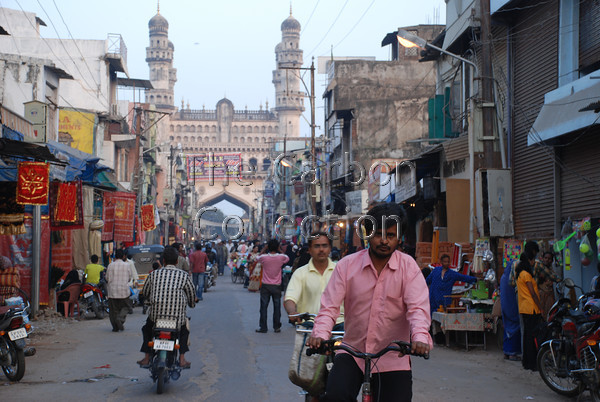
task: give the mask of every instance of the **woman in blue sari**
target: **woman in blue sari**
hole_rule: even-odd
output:
[[[510,285],[510,275],[512,266],[516,261],[505,269],[500,282],[500,294],[502,317],[504,330],[503,335],[503,344],[504,358],[510,360],[520,361],[521,347],[521,333],[517,297],[515,288]]]

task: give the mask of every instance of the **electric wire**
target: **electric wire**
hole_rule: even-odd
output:
[[[300,35],[302,35],[302,32],[303,34],[305,30],[312,18],[320,2],[320,0],[318,0],[309,17],[304,25],[304,26],[301,31]]]
[[[55,0],[52,1],[69,35],[82,58],[87,69],[90,74],[90,76],[98,89],[100,85],[96,80],[82,51],[77,42],[73,36],[65,20],[64,19],[62,14],[57,5]],[[104,98],[104,95],[101,91],[101,93]],[[109,100],[105,98],[108,101]]]
[[[327,31],[322,37],[320,41],[318,43],[309,54],[309,56],[311,56],[323,42],[329,33],[335,25],[341,15],[346,7],[349,1],[350,0],[346,0],[339,12]]]
[[[42,40],[46,45],[50,51],[57,61],[62,61],[65,60],[57,55],[52,47],[44,37],[40,36]],[[80,84],[84,89],[83,93],[84,92],[95,99],[99,101],[99,99],[92,94],[80,83]],[[25,16],[26,16],[25,10],[23,8],[20,4],[18,0],[14,0],[19,7]],[[37,29],[29,19],[30,18],[26,18],[27,20],[34,29]]]
[[[65,51],[66,54],[73,63],[74,66],[83,81],[91,88],[95,88],[94,92],[99,93],[106,102],[105,107],[109,108],[110,103],[106,97],[101,90],[100,86],[93,76],[85,58],[81,52],[78,46],[76,41],[74,39],[72,42],[76,47],[81,55],[83,61],[91,75],[95,85],[91,85],[85,77],[78,64],[71,55],[71,51],[68,50],[55,25],[52,19],[39,0],[37,2],[44,13],[48,19],[54,30],[57,36],[59,42]]]
[[[366,15],[370,9],[374,4],[376,0],[372,0],[372,1],[368,6],[363,13],[349,31],[344,35],[340,41],[331,48],[331,52],[341,44],[354,30]],[[324,57],[325,54],[320,55]]]

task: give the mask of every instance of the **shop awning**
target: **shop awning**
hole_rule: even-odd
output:
[[[545,102],[528,134],[528,145],[532,145],[552,139],[600,123],[600,115],[592,110],[580,111],[594,102],[600,100],[600,81],[596,72],[596,80],[590,75],[563,86],[545,95]]]
[[[48,141],[47,146],[54,155],[64,161],[68,162],[68,164],[62,172],[57,170],[53,174],[54,177],[62,181],[72,181],[80,178],[83,182],[91,183],[94,179],[94,174],[98,167],[97,165],[101,158],[81,151],[64,144],[54,141]]]
[[[37,161],[48,162],[63,165],[67,164],[66,163],[56,158],[46,146],[4,138],[0,138],[0,156],[4,156],[25,159],[30,159]]]

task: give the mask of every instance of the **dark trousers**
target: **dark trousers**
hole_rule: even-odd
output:
[[[123,330],[125,321],[130,308],[132,307],[130,298],[116,299],[118,298],[108,298],[109,312],[109,318],[114,331]]]
[[[259,326],[261,330],[267,330],[267,312],[269,303],[271,298],[273,299],[273,305],[274,309],[273,316],[273,329],[277,329],[281,327],[281,285],[262,284],[260,291],[260,315]]]
[[[152,349],[148,346],[148,342],[152,341],[153,334],[154,322],[148,317],[145,324],[142,328],[143,342],[140,351],[144,353],[152,353]],[[180,346],[179,353],[183,354],[189,351],[188,343],[189,335],[189,331],[186,325],[184,325],[180,328],[179,337],[179,342]]]
[[[536,371],[537,369],[537,348],[535,342],[535,338],[537,334],[537,329],[541,321],[541,314],[521,314],[523,322],[523,347],[522,364],[524,369]]]
[[[359,392],[363,381],[364,375],[362,371],[351,356],[345,353],[335,355],[333,367],[328,377],[326,387],[326,396],[324,400],[337,402],[346,401],[356,401]],[[382,402],[391,401],[395,402],[406,401],[411,401],[412,397],[412,371],[392,371],[372,374],[371,389],[373,396],[373,400]]]

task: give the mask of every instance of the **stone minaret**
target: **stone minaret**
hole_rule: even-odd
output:
[[[175,110],[174,101],[174,87],[176,80],[176,70],[173,66],[173,60],[174,46],[172,42],[168,40],[168,21],[161,15],[158,8],[156,15],[148,22],[150,46],[146,48],[146,61],[149,67],[149,77],[154,89],[146,90],[146,102],[156,105],[159,110],[170,111]]]
[[[299,47],[301,25],[292,15],[290,6],[290,16],[281,23],[282,41],[275,47],[276,63],[276,70],[273,71],[273,83],[275,87],[275,101],[276,105],[275,109],[279,118],[279,136],[298,137],[300,134],[300,117],[304,109],[304,101],[305,93],[299,89],[301,84],[299,77],[302,71],[298,70],[282,69],[282,67],[302,67],[303,59],[303,52]]]

